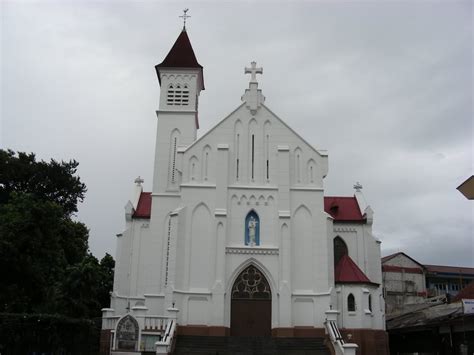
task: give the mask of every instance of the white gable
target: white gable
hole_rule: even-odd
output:
[[[312,147],[278,117],[263,104],[253,115],[245,103],[235,110],[194,143],[186,149],[183,155],[183,183],[209,183],[215,181],[216,170],[220,168],[216,165],[215,154],[218,144],[228,144],[231,158],[229,169],[230,184],[275,184],[277,171],[276,166],[278,147],[287,146],[291,155],[292,175],[290,179],[292,185],[306,185],[322,187],[322,179],[327,175],[327,154],[320,152]]]

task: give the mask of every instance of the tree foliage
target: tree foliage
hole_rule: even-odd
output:
[[[67,162],[62,161],[58,162],[52,159],[49,163],[42,161],[37,161],[33,153],[28,154],[21,152],[17,154],[11,150],[0,150],[0,204],[8,202],[12,195],[12,192],[29,193],[41,199],[53,202],[61,206],[65,214],[69,215],[77,211],[77,203],[83,201],[86,191],[86,187],[75,174],[77,170],[78,163],[74,160]]]
[[[107,253],[100,263],[88,250],[88,228],[82,223],[71,219],[72,214],[77,211],[77,204],[84,199],[86,187],[75,174],[78,166],[77,161],[59,162],[52,160],[48,163],[43,161],[36,161],[35,154],[17,153],[0,149],[0,312],[56,313],[79,318],[100,317],[100,308],[108,306],[110,292],[112,288],[114,261]]]

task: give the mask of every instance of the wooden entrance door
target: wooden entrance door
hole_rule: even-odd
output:
[[[268,282],[262,273],[254,266],[251,265],[239,275],[234,284],[232,289],[231,312],[231,335],[236,336],[271,336],[271,291]]]

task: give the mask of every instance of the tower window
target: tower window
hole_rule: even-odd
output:
[[[266,176],[267,182],[269,179],[269,136],[267,133],[266,138]]]
[[[167,104],[170,105],[180,106],[183,105],[185,106],[189,104],[189,89],[187,85],[185,85],[182,88],[179,84],[175,86],[171,85],[168,87],[167,98]]]
[[[336,237],[335,237],[333,241],[334,255],[334,265],[336,266],[340,260],[344,255],[348,255],[348,249],[346,244],[342,238],[338,236]]]
[[[355,299],[353,295],[354,294],[349,294],[347,300],[347,307],[349,312],[355,312],[356,308],[355,303]]]
[[[254,140],[254,135],[252,135],[251,148],[251,175],[252,181],[254,178],[254,155],[255,151]]]
[[[237,134],[236,139],[236,157],[237,155],[236,162],[236,180],[239,180],[239,164],[240,146],[240,136],[241,135]]]

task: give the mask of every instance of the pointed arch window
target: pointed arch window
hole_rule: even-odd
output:
[[[347,302],[347,308],[349,312],[355,312],[356,308],[354,295],[352,293],[348,295]]]
[[[344,255],[348,255],[348,249],[346,244],[342,238],[338,236],[336,237],[335,237],[333,242],[334,246],[334,265],[336,266],[340,260]]]
[[[258,214],[252,210],[247,215],[245,221],[245,245],[252,246],[256,246],[260,245],[260,220]]]

